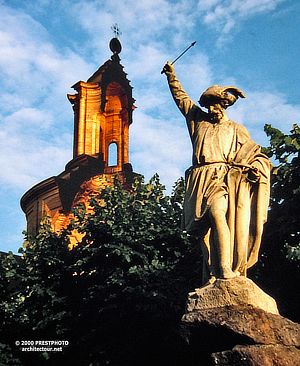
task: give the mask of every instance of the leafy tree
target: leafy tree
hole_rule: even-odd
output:
[[[10,349],[14,350],[13,355],[21,360],[23,365],[40,364],[51,356],[45,352],[41,355],[21,351],[21,344],[17,348],[15,342],[55,339],[60,338],[65,331],[64,324],[71,320],[66,301],[67,288],[66,283],[69,277],[65,276],[69,262],[70,255],[65,234],[60,236],[52,231],[49,219],[45,218],[41,223],[38,233],[24,242],[25,249],[19,249],[23,256],[18,259],[10,254],[2,264],[2,271],[5,266],[10,269],[5,273],[9,283],[5,285],[7,296],[2,297],[1,306],[6,309],[5,327],[1,329],[0,342],[8,344]]]
[[[19,280],[17,268],[18,268],[18,262],[12,252],[6,254],[1,252],[0,259],[0,319],[2,319],[1,332],[5,337],[0,337],[0,365],[22,365],[19,359],[13,355],[12,350],[9,344],[12,344],[12,340],[8,336],[8,331],[13,321],[13,316],[14,310],[11,303],[10,298],[12,289],[18,286]]]
[[[146,185],[139,176],[130,190],[124,190],[121,183],[117,180],[100,192],[98,197],[90,200],[91,211],[80,205],[73,211],[73,218],[67,228],[59,234],[52,231],[49,219],[43,221],[37,234],[27,238],[22,254],[23,265],[13,268],[20,282],[3,302],[3,306],[9,306],[9,328],[6,334],[1,334],[0,342],[9,335],[9,345],[14,352],[12,357],[17,357],[26,365],[38,364],[93,365],[148,365],[183,364],[181,360],[183,345],[176,332],[176,328],[184,309],[187,292],[194,289],[200,276],[201,259],[193,239],[182,233],[180,226],[184,184],[182,179],[177,182],[171,197],[163,195],[164,188],[156,174]],[[34,340],[68,340],[70,345],[61,353],[25,353],[13,346],[16,339],[29,339]],[[68,250],[69,236],[74,229],[84,234],[82,241],[73,250]]]
[[[265,226],[265,231],[262,246],[262,254],[260,262],[255,274],[258,278],[259,283],[277,300],[280,312],[285,316],[299,322],[300,320],[298,308],[298,298],[300,291],[299,281],[294,279],[299,278],[300,272],[300,199],[300,131],[299,126],[295,124],[289,134],[285,134],[270,125],[265,125],[265,130],[270,139],[270,145],[265,151],[269,157],[273,157],[279,164],[273,168],[270,207],[268,221]]]
[[[274,178],[272,187],[271,208],[271,218],[273,222],[273,235],[285,244],[288,249],[290,259],[300,259],[296,254],[297,251],[292,248],[299,249],[300,237],[300,130],[299,126],[295,124],[289,134],[287,135],[267,124],[265,130],[270,139],[270,144],[269,151],[270,155],[275,157],[279,164],[273,171]],[[295,255],[292,254],[294,250]]]

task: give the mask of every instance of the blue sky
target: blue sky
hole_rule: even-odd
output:
[[[267,122],[287,133],[293,124],[300,122],[299,79],[300,50],[300,4],[298,0],[95,0],[88,1],[67,0],[0,0],[0,185],[0,251],[17,251],[23,241],[22,230],[26,229],[25,218],[19,204],[21,196],[33,185],[64,170],[65,165],[72,157],[73,112],[65,94],[75,92],[70,87],[80,80],[86,81],[111,55],[108,45],[113,35],[111,25],[118,23],[122,33],[120,40],[122,44],[121,61],[133,87],[133,96],[136,100],[132,124],[130,128],[130,160],[135,171],[145,175],[147,180],[157,172],[169,192],[175,182],[191,164],[191,147],[184,120],[171,98],[165,78],[160,72],[166,61],[175,59],[193,40],[198,42],[175,65],[175,71],[184,88],[193,100],[197,101],[202,92],[213,84],[237,86],[246,94],[247,98],[239,101],[228,110],[228,116],[233,120],[246,126],[254,140],[263,146],[269,143],[262,129]]]

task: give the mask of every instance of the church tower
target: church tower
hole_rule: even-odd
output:
[[[75,160],[78,156],[85,155],[97,157],[105,161],[105,173],[121,172],[129,161],[129,126],[132,122],[132,114],[134,101],[132,97],[132,89],[120,62],[119,54],[121,51],[121,45],[117,38],[113,38],[110,43],[110,47],[113,52],[111,59],[107,61],[90,77],[86,83],[81,81],[72,86],[78,93],[74,95],[68,95],[69,101],[73,104],[74,114],[74,138],[73,157]]]
[[[80,81],[73,85],[76,94],[69,94],[68,98],[73,106],[74,114],[74,128],[73,159],[65,166],[65,171],[57,176],[49,178],[33,187],[21,197],[21,206],[26,215],[28,233],[31,234],[37,231],[41,220],[46,215],[51,217],[53,229],[58,231],[68,223],[68,216],[71,209],[78,201],[87,203],[90,197],[97,194],[98,190],[105,186],[112,176],[118,175],[122,181],[125,187],[131,184],[134,175],[129,159],[129,127],[132,122],[132,113],[134,109],[134,100],[132,96],[132,88],[120,62],[121,44],[117,38],[113,38],[110,42],[110,48],[113,54],[86,82]]]

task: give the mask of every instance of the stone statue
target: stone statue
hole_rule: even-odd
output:
[[[215,278],[228,279],[241,275],[246,276],[246,269],[256,263],[263,229],[263,225],[266,220],[269,200],[271,162],[261,151],[261,147],[252,141],[245,127],[230,120],[225,113],[226,108],[234,104],[239,97],[245,98],[244,94],[239,89],[230,86],[224,87],[214,85],[206,90],[202,95],[199,101],[201,106],[207,108],[208,112],[204,111],[191,100],[181,86],[175,74],[173,64],[168,61],[163,70],[166,74],[171,92],[178,107],[185,117],[193,148],[192,166],[186,171],[186,189],[183,213],[183,229],[190,233],[196,233],[200,238],[204,261],[203,276],[204,283],[213,281]]]

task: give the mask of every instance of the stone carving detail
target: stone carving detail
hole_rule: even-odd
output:
[[[97,175],[86,181],[81,185],[79,190],[74,199],[73,203],[72,208],[75,207],[80,203],[84,205],[86,210],[88,213],[93,212],[92,208],[90,207],[89,202],[92,197],[96,197],[98,196],[100,191],[109,185],[113,184],[112,183],[106,175]]]
[[[245,276],[247,268],[256,263],[263,229],[263,225],[266,220],[269,201],[270,174],[271,164],[268,158],[261,152],[261,148],[253,141],[245,127],[230,120],[227,116],[225,111],[227,107],[233,105],[239,97],[245,98],[244,94],[238,89],[234,87],[222,87],[215,85],[207,89],[202,95],[199,101],[201,106],[207,108],[208,112],[204,111],[193,102],[184,91],[175,74],[173,65],[168,61],[163,70],[167,77],[171,92],[178,107],[185,117],[193,148],[193,165],[186,171],[186,191],[184,204],[183,225],[184,230],[199,235],[204,259],[203,283],[219,278],[233,278],[240,274]]]

